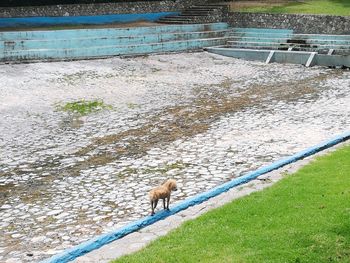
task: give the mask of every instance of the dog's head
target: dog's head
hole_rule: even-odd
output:
[[[173,191],[177,191],[177,188],[176,181],[172,179],[167,180],[164,184],[169,190]]]

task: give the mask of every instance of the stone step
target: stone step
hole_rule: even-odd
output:
[[[187,15],[179,15],[177,16],[168,16],[161,19],[177,18],[190,19],[196,18],[195,17],[197,16]],[[202,16],[201,14],[200,16]]]
[[[170,17],[166,17],[159,19],[159,21],[170,20],[179,20],[177,19],[184,20],[191,20],[192,18],[191,16],[190,18],[179,16],[172,16]]]
[[[184,22],[188,21],[186,22],[191,21],[193,21],[193,19],[184,18],[180,17],[172,17],[170,18],[163,18],[158,21],[159,22],[166,22],[181,21],[186,21]]]
[[[181,16],[183,15],[187,16],[185,15],[194,16],[206,16],[212,13],[208,12],[202,12],[204,13],[200,12],[183,12],[182,11]]]
[[[198,23],[194,20],[159,20],[158,23],[163,24],[172,24],[181,25],[196,24]]]
[[[192,6],[183,10],[180,14],[181,15],[173,16],[167,16],[157,20],[161,23],[187,23],[191,23],[206,22],[215,21],[218,13],[222,12],[224,8],[227,8],[227,4],[216,4],[212,3],[214,4],[200,4]],[[186,19],[188,20],[183,20]]]
[[[188,11],[192,11],[207,12],[211,12],[219,9],[212,9],[204,8],[194,7],[192,8],[188,8],[183,10],[184,12]]]

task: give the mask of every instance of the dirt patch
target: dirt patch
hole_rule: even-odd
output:
[[[90,153],[103,145],[109,149],[100,154],[94,155],[75,166],[79,168],[100,165],[104,165],[117,159],[125,157],[140,157],[146,154],[151,148],[170,143],[178,139],[191,137],[204,132],[211,126],[209,125],[225,114],[237,112],[249,107],[261,107],[264,103],[268,103],[276,101],[283,101],[287,102],[296,101],[305,97],[312,98],[316,96],[320,90],[317,86],[318,83],[335,74],[341,74],[341,71],[332,71],[332,72],[315,77],[299,81],[277,85],[256,85],[243,91],[236,97],[231,95],[232,87],[234,87],[234,80],[226,79],[221,83],[222,84],[196,88],[197,98],[190,104],[177,106],[165,109],[164,111],[147,118],[147,123],[140,127],[122,132],[117,134],[109,135],[96,139],[88,146],[76,152],[75,156],[83,156]]]

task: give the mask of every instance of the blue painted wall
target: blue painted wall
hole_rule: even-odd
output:
[[[215,23],[211,24],[199,24],[177,25],[150,26],[144,27],[118,28],[110,28],[88,29],[55,30],[33,31],[22,31],[0,32],[0,41],[29,40],[45,40],[52,39],[50,40],[79,38],[98,38],[124,36],[142,36],[151,34],[172,33],[197,32],[206,31],[211,31],[224,30],[228,29],[228,25],[225,23]]]
[[[48,60],[83,59],[122,55],[129,55],[154,53],[175,52],[189,50],[198,50],[204,47],[222,45],[226,42],[229,31],[227,23],[214,23],[210,24],[168,25],[125,28],[76,29],[70,30],[23,31],[0,32],[0,62],[16,61],[17,62],[27,61]]]
[[[98,16],[79,16],[57,17],[35,17],[13,18],[0,18],[0,28],[9,27],[28,27],[43,26],[64,25],[99,24],[119,23],[123,23],[139,21],[143,20],[148,21],[155,21],[162,17],[169,15],[176,15],[180,12],[160,12],[158,13],[127,14],[100,15]]]

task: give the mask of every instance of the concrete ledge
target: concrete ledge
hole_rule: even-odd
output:
[[[287,51],[275,50],[273,58],[269,62],[298,64],[307,65],[310,57],[312,54],[313,59],[309,66],[317,65],[321,66],[334,67],[350,67],[350,55],[330,55],[316,54],[315,52],[293,51]],[[211,53],[222,55],[235,58],[248,60],[253,61],[261,61],[265,62],[267,60],[271,50],[246,49],[234,48],[215,47],[211,48],[210,47],[205,49]]]

